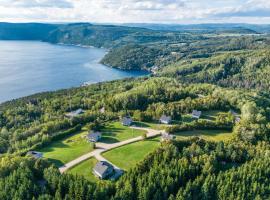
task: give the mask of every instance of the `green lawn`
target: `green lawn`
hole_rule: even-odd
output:
[[[111,162],[117,166],[125,170],[129,169],[144,159],[146,155],[153,151],[158,147],[160,143],[160,139],[158,138],[152,138],[154,139],[149,139],[147,140],[134,143],[114,149],[103,154],[104,157]]]
[[[79,164],[67,171],[67,173],[69,173],[75,175],[79,175],[83,176],[87,179],[92,182],[96,182],[98,179],[93,175],[92,170],[94,166],[95,166],[98,161],[94,158],[91,158]]]
[[[219,113],[224,113],[224,111],[218,110],[211,110],[207,111],[202,111],[202,119],[215,120],[216,120],[216,118]]]
[[[153,122],[149,123],[151,122],[141,122],[137,121],[133,123],[135,124],[134,125],[138,127],[149,128],[157,130],[164,130],[166,127],[166,125]]]
[[[90,143],[88,143],[84,136],[88,134],[88,133],[87,129],[83,128],[81,132],[75,133],[71,136],[64,138],[63,140],[55,141],[51,143],[45,147],[40,149],[37,149],[37,151],[43,152],[45,158],[47,158],[57,166],[61,166],[65,163],[77,158],[78,157],[91,151],[92,151],[92,148]]]
[[[207,140],[216,141],[224,141],[230,139],[232,133],[228,131],[224,130],[194,130],[192,131],[185,131],[174,134],[175,135],[177,135],[176,139],[182,139],[193,136],[200,136],[205,139]]]
[[[191,114],[185,114],[183,115],[182,116],[182,122],[187,123],[189,123],[195,120],[193,119]]]
[[[130,128],[131,127],[124,126],[119,122],[115,122],[113,123],[109,123],[105,128],[101,130],[102,134],[102,138],[101,138],[100,142],[107,143],[114,143],[126,140],[132,138],[140,136],[144,133],[146,133],[146,132],[142,130],[138,130]]]
[[[224,111],[218,110],[210,110],[208,111],[202,111],[201,119],[211,120],[213,121],[215,120],[217,115],[220,113],[224,113]],[[182,116],[182,122],[190,123],[191,122],[197,119],[193,119],[191,114],[185,114],[183,115]]]

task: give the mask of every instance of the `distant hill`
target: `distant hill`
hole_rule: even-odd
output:
[[[109,48],[113,46],[118,46],[123,43],[130,42],[134,42],[135,39],[131,38],[132,35],[141,33],[154,32],[148,29],[140,28],[136,28],[120,26],[108,25],[95,25],[84,23],[78,24],[70,24],[62,26],[49,33],[45,41],[53,43],[77,44],[99,47],[104,47]]]
[[[131,23],[127,23],[129,24],[124,24],[124,25],[132,27],[141,27],[150,29],[154,30],[171,31],[191,32],[194,33],[226,33],[251,34],[266,33],[270,33],[270,25],[262,25],[242,24],[191,24],[187,25],[175,24],[155,24]]]
[[[5,40],[38,40],[56,44],[62,44],[90,46],[109,49],[109,53],[103,58],[102,63],[116,68],[126,69],[130,70],[137,69],[145,69],[149,70],[153,67],[163,67],[184,59],[197,58],[206,58],[211,56],[217,52],[250,49],[261,49],[266,47],[269,43],[265,42],[267,36],[256,33],[267,31],[269,26],[265,25],[233,24],[209,24],[187,25],[171,25],[149,24],[124,24],[127,26],[111,25],[98,25],[87,23],[57,24],[23,23],[16,24],[8,23],[0,23],[0,39]],[[245,36],[240,38],[240,34]]]
[[[48,24],[32,23],[0,23],[0,39],[3,40],[43,40],[48,37],[49,33],[57,28],[58,28],[59,25]]]

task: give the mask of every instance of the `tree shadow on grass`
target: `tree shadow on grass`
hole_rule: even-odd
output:
[[[139,127],[145,128],[149,128],[150,126],[147,124],[143,122],[134,122],[133,125]]]
[[[182,136],[187,136],[185,137],[190,136],[217,136],[223,134],[228,134],[231,132],[224,130],[192,130],[190,131],[185,131],[176,133],[173,135]]]
[[[202,118],[203,119],[214,121],[215,119],[215,117],[208,115],[203,115]]]
[[[114,143],[121,142],[115,138],[111,137],[103,136],[102,137],[99,142],[108,144],[112,144]]]
[[[40,151],[44,153],[47,152],[51,152],[55,151],[55,148],[65,148],[69,146],[67,145],[62,142],[54,142],[52,143],[46,147],[41,148],[36,151]]]
[[[55,166],[60,167],[64,165],[65,164],[61,161],[56,159],[48,158],[48,161],[54,164]]]

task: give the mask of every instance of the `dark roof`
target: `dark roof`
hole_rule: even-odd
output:
[[[99,162],[98,162],[94,168],[95,171],[102,175],[105,173],[106,173],[107,170],[111,168],[113,168],[113,166],[109,163],[105,161],[101,161]]]

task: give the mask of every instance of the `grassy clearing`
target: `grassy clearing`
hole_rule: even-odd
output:
[[[96,182],[98,179],[93,175],[92,170],[98,161],[94,158],[91,158],[79,164],[67,171],[67,173],[69,173],[75,175],[80,175],[85,177],[85,178],[91,182]]]
[[[184,114],[186,115],[182,115],[182,122],[187,123],[189,123],[195,120],[193,119],[191,114]]]
[[[63,139],[58,141],[54,141],[47,146],[43,148],[39,149],[36,150],[42,152],[43,152],[45,158],[47,158],[57,166],[62,166],[63,164],[68,162],[76,158],[93,150],[90,143],[89,144],[85,138],[85,137],[88,133],[88,130],[85,128],[83,128],[82,131],[75,133],[71,136],[69,136]]]
[[[144,159],[146,155],[153,151],[158,147],[160,143],[160,139],[158,138],[152,138],[154,139],[149,139],[147,140],[134,143],[114,149],[103,154],[104,157],[111,162],[117,166],[125,170],[129,169]]]
[[[207,111],[202,111],[202,114],[201,119],[211,120],[212,121],[216,120],[217,115],[220,113],[224,113],[224,111],[218,110],[211,110]],[[197,119],[193,119],[191,114],[184,114],[186,115],[182,115],[182,122],[189,123]]]
[[[100,142],[107,143],[114,143],[126,140],[132,138],[140,136],[144,133],[146,133],[145,131],[141,130],[132,129],[132,128],[124,126],[119,122],[114,122],[114,123],[107,124],[105,128],[101,130],[102,134],[102,138],[101,138]]]
[[[164,130],[166,127],[166,125],[153,122],[149,123],[151,122],[141,122],[138,121],[134,122],[134,125],[138,127],[147,128],[149,128],[157,130]]]
[[[232,134],[231,132],[224,130],[195,130],[191,131],[186,131],[180,132],[175,134],[177,139],[182,139],[193,136],[199,136],[207,140],[216,141],[224,141],[230,139],[230,138]]]
[[[202,119],[212,120],[216,120],[217,115],[221,113],[225,113],[224,111],[218,110],[210,110],[208,111],[203,111],[202,114]]]

